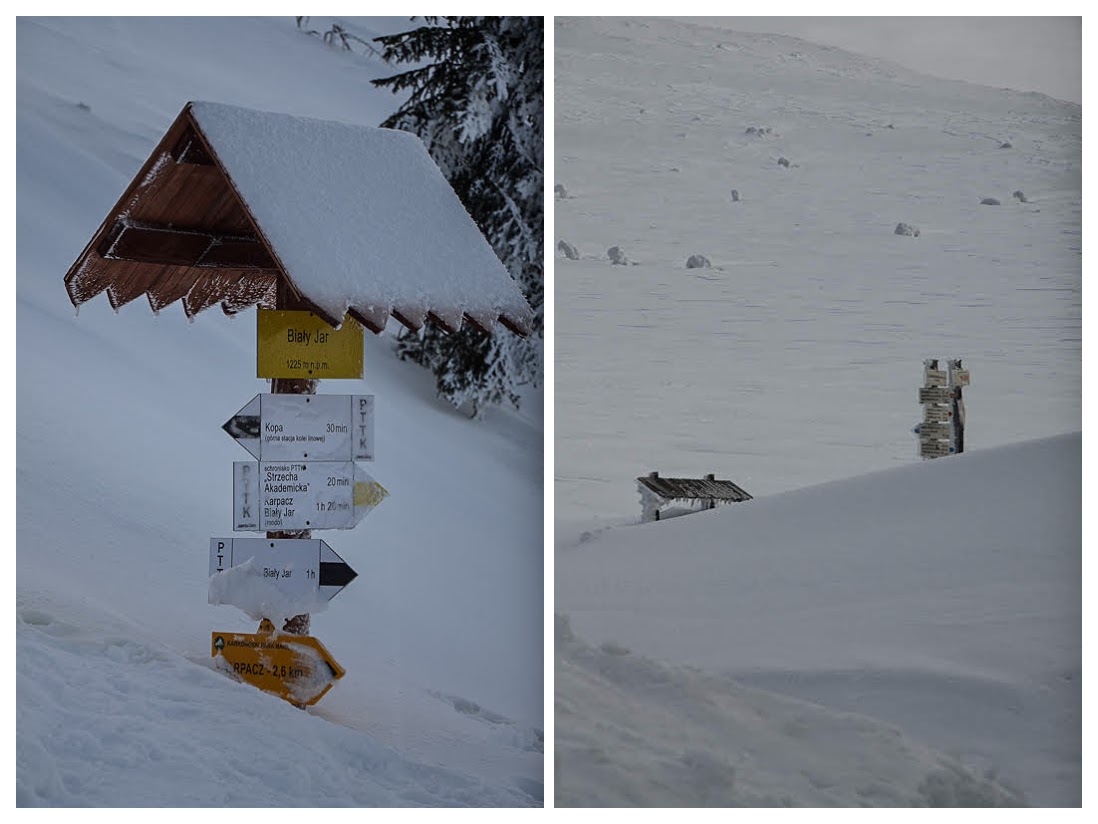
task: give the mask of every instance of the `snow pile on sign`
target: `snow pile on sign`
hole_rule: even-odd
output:
[[[531,312],[520,290],[480,232],[418,137],[405,132],[258,111],[218,103],[194,102],[191,109],[209,143],[297,289],[331,316],[342,318],[350,305],[383,310],[395,306],[448,310],[459,308],[471,314],[529,319]]]
[[[297,615],[315,613],[326,610],[330,599],[326,593],[322,594],[318,588],[281,588],[264,577],[262,564],[252,558],[209,577],[209,603],[215,605],[231,605],[237,607],[254,620],[268,619],[280,625],[282,621]]]

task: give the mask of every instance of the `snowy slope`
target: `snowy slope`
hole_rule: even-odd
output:
[[[902,730],[907,738],[955,755],[977,771],[993,770],[1039,805],[1078,805],[1081,798],[1081,444],[1079,435],[1065,435],[832,482],[658,523],[612,529],[556,556],[556,609],[569,617],[573,633],[593,644],[609,643],[672,664],[687,665],[841,710],[870,716]],[[557,758],[566,762],[569,729],[557,709]],[[816,758],[831,753],[833,738],[821,730],[813,738]],[[581,703],[562,680],[558,658],[558,704]],[[837,803],[806,791],[796,803]],[[574,728],[588,730],[587,716]]]
[[[207,605],[208,545],[212,536],[231,536],[231,463],[248,457],[219,427],[268,383],[255,379],[255,312],[229,319],[213,308],[190,325],[177,305],[154,317],[142,299],[113,314],[104,295],[73,311],[61,283],[65,271],[186,100],[201,99],[375,126],[396,107],[397,98],[368,84],[391,70],[364,56],[336,52],[296,29],[293,18],[20,19],[17,25],[17,642],[17,803],[27,805],[539,805],[542,781],[542,440],[540,398],[534,395],[520,414],[502,411],[473,423],[435,400],[431,375],[393,359],[390,338],[367,336],[365,380],[321,382],[320,393],[376,394],[377,460],[367,468],[391,494],[356,530],[319,533],[360,575],[312,620],[312,630],[348,673],[319,704],[303,712],[211,670],[210,631],[253,631],[256,625],[235,607]],[[403,29],[406,19],[353,22],[359,35]]]
[[[557,806],[721,806],[744,807],[805,806],[1017,806],[1026,800],[1018,790],[1002,783],[994,773],[970,769],[957,760],[910,740],[898,728],[855,713],[838,712],[694,668],[667,664],[639,655],[618,643],[604,643],[595,648],[576,638],[559,615],[556,642],[556,725],[555,772]]]
[[[581,259],[556,258],[556,513],[558,532],[572,538],[593,521],[620,523],[640,515],[632,479],[655,469],[670,477],[717,472],[758,496],[917,461],[911,429],[921,415],[916,396],[924,357],[963,358],[973,377],[966,396],[968,448],[984,448],[1081,428],[1081,108],[1049,98],[940,80],[792,38],[721,30],[673,20],[557,19],[555,50],[555,179],[569,194],[555,203],[555,238],[575,245]],[[636,266],[611,266],[606,250],[617,245]],[[708,257],[713,268],[686,270],[685,261],[694,253]],[[920,227],[919,238],[894,235],[899,221]]]
[[[944,81],[792,38],[742,33],[673,20],[560,19],[556,20],[556,180],[568,193],[555,204],[555,238],[575,245],[580,259],[556,256],[555,607],[570,627],[556,653],[557,801],[574,804],[919,804],[1011,802],[1080,804],[1081,108],[1042,96]],[[916,395],[926,357],[962,357],[971,371],[965,456],[922,463],[911,430],[922,414]],[[635,478],[655,469],[665,476],[729,477],[757,497],[746,504],[642,526]],[[920,227],[918,238],[893,234],[899,221]],[[632,265],[611,265],[611,246],[620,246]],[[693,254],[708,256],[712,268],[686,269]],[[774,693],[813,705],[784,705]]]

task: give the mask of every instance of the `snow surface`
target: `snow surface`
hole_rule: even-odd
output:
[[[594,522],[617,523],[640,516],[633,479],[654,470],[668,476],[725,476],[757,496],[917,461],[913,427],[922,415],[917,400],[924,358],[963,358],[973,386],[965,392],[968,448],[983,448],[1081,429],[1081,107],[1049,98],[934,79],[892,65],[787,37],[738,33],[676,20],[556,19],[555,180],[567,188],[568,198],[555,201],[555,238],[576,246],[581,260],[555,259],[556,521],[573,537]],[[612,267],[605,256],[615,245],[636,265]],[[685,270],[691,254],[705,254],[713,268]],[[898,221],[921,227],[918,238],[894,235]],[[993,194],[1005,204],[993,209],[978,202]],[[1031,202],[1020,204],[1010,194],[1020,188]],[[748,128],[771,128],[770,135],[748,135]]]
[[[319,393],[376,395],[377,457],[368,469],[391,493],[355,530],[318,533],[359,575],[312,623],[312,632],[348,672],[318,704],[304,711],[222,675],[209,657],[211,632],[254,632],[257,624],[235,607],[208,605],[208,540],[231,536],[232,462],[249,457],[221,428],[223,422],[269,384],[255,378],[255,311],[231,319],[212,311],[187,324],[182,308],[153,315],[138,303],[112,313],[108,301],[89,301],[75,317],[62,283],[64,273],[186,100],[204,99],[376,126],[401,102],[368,82],[392,71],[369,58],[329,49],[285,18],[20,18],[17,22],[17,203],[16,594],[16,803],[21,806],[136,806],[541,805],[543,773],[543,526],[541,397],[530,393],[520,414],[499,410],[473,423],[436,399],[431,375],[392,357],[392,336],[367,336],[363,381],[321,381]],[[360,35],[406,28],[407,19],[348,22]]]
[[[196,102],[191,109],[200,127],[291,278],[307,298],[334,317],[343,318],[349,305],[389,309],[393,306],[527,317],[531,312],[519,288],[490,247],[418,137],[406,132],[259,111],[216,103]]]
[[[740,33],[679,20],[560,19],[555,20],[555,179],[569,194],[555,201],[555,238],[576,246],[580,260],[555,259],[555,347],[556,799],[561,804],[891,805],[1017,803],[1071,807],[1081,803],[1081,108],[1049,98],[928,78],[895,66],[787,37]],[[966,455],[923,463],[911,429],[921,416],[916,394],[927,357],[960,357],[968,369]],[[731,478],[756,500],[641,526],[635,478],[654,470],[666,476]],[[893,234],[898,221],[919,226],[918,238]],[[705,254],[713,268],[686,270],[692,254]],[[613,266],[606,251],[616,245],[632,265]],[[1006,205],[980,206],[989,195]]]
[[[679,665],[687,665],[846,712],[855,712],[904,731],[905,737],[947,752],[981,774],[991,769],[1037,805],[1081,804],[1081,443],[1078,433],[958,456],[811,487],[643,526],[617,528],[556,555],[556,602],[578,637]],[[590,731],[595,715],[568,687],[569,651],[558,651],[558,706],[580,705],[573,722],[558,711],[556,759],[564,765],[577,754],[576,774],[588,773],[582,748],[564,742]],[[837,795],[784,785],[795,804],[856,803],[856,780],[828,777]],[[668,668],[700,697],[741,688]],[[837,759],[830,734],[809,721],[813,759]],[[739,738],[730,735],[720,757],[739,763]],[[638,741],[657,740],[644,719],[629,728]],[[891,804],[913,798],[914,785],[890,790]],[[625,690],[632,690],[647,676],[621,674]],[[558,797],[574,791],[558,769]],[[781,788],[782,761],[767,779]],[[816,708],[819,724],[835,720]],[[665,803],[657,789],[646,803]],[[681,712],[689,717],[694,705],[685,700]],[[893,786],[883,773],[875,780]]]

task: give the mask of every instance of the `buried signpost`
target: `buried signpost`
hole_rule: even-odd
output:
[[[926,359],[924,363],[924,385],[919,388],[919,401],[924,411],[923,420],[913,428],[918,437],[919,455],[925,459],[935,458],[962,453],[964,449],[964,428],[965,418],[961,387],[970,385],[969,370],[961,368],[961,359],[949,360],[947,370],[939,369],[937,359]]]

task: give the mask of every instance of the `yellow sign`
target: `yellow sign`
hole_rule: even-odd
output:
[[[249,634],[214,632],[211,639],[213,656],[218,668],[236,678],[299,706],[313,705],[346,673],[321,643],[314,637],[277,633],[269,622],[264,621],[258,634]]]
[[[257,312],[257,378],[293,378],[316,379],[348,378],[361,379],[363,375],[363,327],[348,315],[338,331],[312,312],[302,311],[267,310],[259,308]]]
[[[384,498],[388,496],[388,491],[377,482],[372,480],[368,482],[356,482],[353,489],[353,505],[355,508],[366,507],[372,508],[377,506]]]

